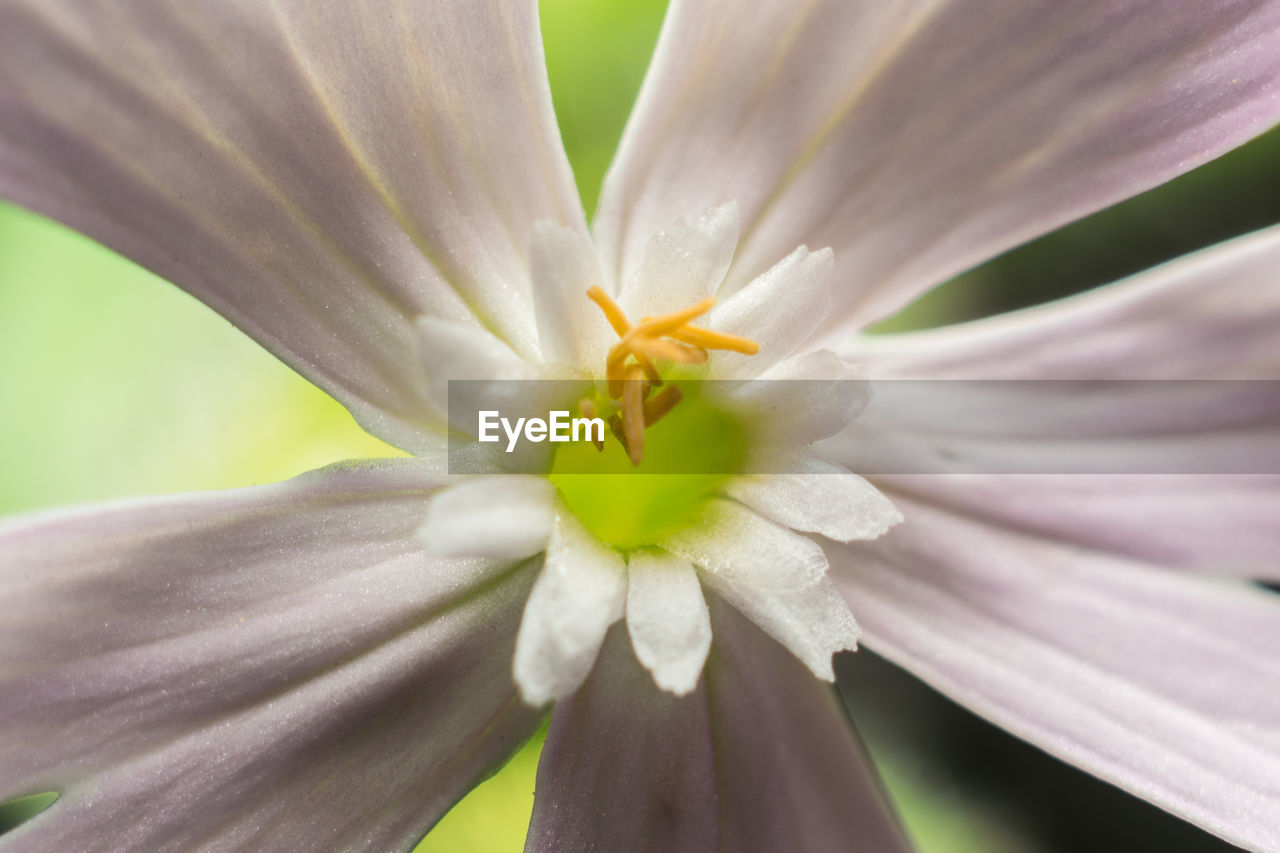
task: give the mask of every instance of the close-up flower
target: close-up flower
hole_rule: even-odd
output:
[[[867,332],[942,283],[1032,239],[1171,180],[1280,123],[1280,2],[901,0],[674,0],[589,224],[556,123],[535,0],[276,0],[0,0],[0,195],[97,240],[191,294],[345,407],[364,430],[404,454],[325,467],[280,483],[33,512],[0,521],[0,802],[53,792],[53,805],[0,837],[0,850],[410,850],[470,790],[497,771],[547,723],[526,850],[911,850],[837,688],[838,660],[865,647],[1019,738],[1236,846],[1280,850],[1280,598],[1280,493],[1276,385],[1280,370],[1280,225],[1238,237],[1090,292],[987,318],[907,333]],[[1164,394],[1087,394],[969,420],[877,397],[876,383],[907,381],[1198,381]],[[517,453],[477,429],[489,409],[523,417],[558,409],[609,428],[577,445],[534,444]],[[888,447],[944,447],[937,470],[877,467]],[[1097,460],[1152,458],[1161,466],[1085,473]],[[994,473],[973,462],[1012,452],[1028,473]],[[1212,471],[1224,447],[1246,466]]]

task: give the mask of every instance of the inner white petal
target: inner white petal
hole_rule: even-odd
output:
[[[614,336],[603,316],[585,296],[586,291],[597,286],[608,290],[600,263],[590,238],[579,231],[551,222],[539,222],[534,227],[531,252],[531,276],[541,358],[547,364],[570,365],[577,369],[590,369],[602,364]]]
[[[535,476],[506,475],[479,477],[467,480],[435,494],[429,502],[425,521],[416,534],[435,554],[482,556],[507,559],[522,559],[543,551],[552,532],[555,509],[555,488],[544,478]]]
[[[829,351],[796,356],[829,311],[832,252],[801,247],[692,324],[759,342],[759,353],[751,357],[707,343],[711,360],[684,378],[760,378],[764,381],[726,384],[699,403],[720,418],[718,430],[739,419],[750,431],[751,445],[774,445],[790,467],[781,475],[734,478],[719,488],[737,501],[712,497],[699,517],[672,532],[668,523],[635,544],[597,518],[589,530],[546,480],[530,477],[474,480],[437,497],[421,533],[438,552],[522,558],[545,550],[544,565],[527,602],[516,645],[514,675],[525,701],[538,705],[570,695],[589,674],[607,631],[625,610],[633,648],[660,687],[680,695],[695,689],[711,645],[711,623],[702,591],[704,584],[785,645],[819,677],[833,679],[832,655],[856,647],[859,628],[828,577],[823,548],[797,530],[846,540],[877,537],[902,517],[867,481],[807,455],[810,444],[848,425],[866,401],[866,385],[854,381],[850,367]],[[435,378],[434,397],[465,416],[455,427],[472,433],[478,400],[445,399],[443,378],[512,379],[600,375],[609,346],[642,318],[680,311],[716,293],[733,258],[737,237],[738,207],[732,202],[656,235],[613,307],[586,295],[589,288],[611,289],[586,235],[548,222],[535,227],[530,258],[542,364],[525,363],[503,342],[483,329],[424,319],[422,357]],[[537,384],[496,382],[477,390],[487,409],[539,417],[548,402],[501,389]],[[611,542],[627,541],[629,568],[622,554],[596,536],[595,529]],[[587,519],[591,497],[566,491]],[[717,485],[686,499],[693,514]],[[620,483],[618,511],[627,511],[628,489]],[[670,367],[660,356],[647,369]],[[638,488],[635,500],[656,499]]]
[[[781,474],[739,477],[729,480],[724,487],[725,492],[768,518],[795,530],[817,533],[838,541],[876,539],[904,519],[901,512],[868,481],[840,466],[804,453],[789,471]]]
[[[456,429],[474,429],[474,421],[460,420],[457,412],[450,413],[448,380],[506,380],[534,378],[536,371],[500,339],[481,327],[421,315],[418,319],[418,353],[427,377],[427,398],[433,409],[445,420],[453,413]]]
[[[716,378],[740,378],[758,375],[772,365],[788,357],[812,337],[831,308],[830,280],[834,255],[829,248],[813,252],[802,246],[714,308],[710,314],[707,325],[717,331],[747,337],[761,344],[759,353],[753,356],[720,352],[712,363],[710,375]]]
[[[626,594],[626,565],[619,553],[597,540],[561,502],[557,502],[552,532],[546,550],[543,569],[530,594],[517,638],[514,666],[515,679],[525,700],[534,706],[565,697],[576,690],[589,673],[609,627],[622,616]]]
[[[663,546],[701,568],[703,582],[790,650],[820,678],[834,680],[831,658],[836,651],[855,649],[859,632],[854,618],[827,575],[828,563],[822,550],[815,542],[758,516],[745,507],[725,500],[712,500],[700,522],[668,537]]]
[[[680,310],[715,294],[732,260],[738,237],[738,211],[736,202],[731,201],[712,210],[692,221],[681,219],[666,230],[655,235],[647,245],[642,262],[626,283],[619,297],[620,306],[635,321]]]
[[[723,389],[726,406],[751,425],[759,446],[784,453],[807,448],[816,441],[835,435],[849,426],[866,404],[871,391],[867,380],[856,379],[850,366],[829,350],[820,350],[780,362],[752,381],[733,382],[709,386],[715,389]],[[779,470],[774,466],[761,462],[752,467],[758,471]]]
[[[712,634],[709,614],[694,567],[687,561],[663,551],[646,549],[633,552],[628,561],[629,580],[626,607],[627,626],[637,658],[650,670],[657,685],[680,696],[690,692],[696,685],[710,647]]]

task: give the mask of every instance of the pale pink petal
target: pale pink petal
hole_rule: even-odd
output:
[[[592,674],[573,695],[557,703],[539,765],[533,814],[525,846],[526,853],[597,850],[619,853],[662,850],[676,853],[717,850],[716,775],[705,688],[678,697],[657,687],[649,671],[634,658],[625,630],[620,625],[609,633]]]
[[[1280,118],[1280,4],[1271,0],[1232,0],[1211,4],[1166,0],[1081,3],[912,0],[890,3],[821,0],[800,4],[676,0],[670,8],[654,61],[606,184],[595,229],[607,266],[622,275],[637,265],[648,233],[675,217],[734,199],[740,205],[742,238],[725,286],[738,288],[801,244],[835,250],[835,309],[825,331],[835,334],[884,316],[943,280],[1032,237],[1165,181],[1263,132]]]
[[[454,320],[478,318],[523,354],[536,353],[527,259],[533,222],[546,219],[584,230],[581,210],[552,114],[534,3],[387,2],[377,8],[332,1],[199,0],[180,3],[147,0],[124,7],[67,0],[15,0],[0,7],[0,193],[84,231],[191,292],[347,405],[369,430],[408,449],[420,447],[425,416],[411,319],[423,313]]]
[[[1280,379],[1280,353],[1275,334],[1280,325],[1280,289],[1276,282],[1280,264],[1280,227],[1273,227],[1183,257],[1120,282],[1065,299],[972,322],[908,333],[854,337],[836,347],[839,354],[873,379]]]
[[[952,509],[1069,545],[1083,546],[1147,560],[1167,566],[1193,569],[1204,574],[1280,581],[1280,475],[1177,475],[945,476],[927,475],[873,478],[886,492],[913,495]]]
[[[712,600],[715,639],[704,678],[695,692],[679,698],[658,689],[629,651],[623,631],[615,629],[606,644],[601,661],[581,690],[556,708],[540,764],[527,851],[598,850],[694,853],[717,849],[756,853],[858,849],[880,853],[902,853],[910,849],[887,805],[875,774],[834,692],[818,682],[787,651],[725,605]]]
[[[1257,577],[1280,577],[1280,467],[1280,398],[1274,380],[1280,379],[1280,288],[1275,287],[1280,261],[1280,229],[1271,229],[1189,256],[1129,280],[1055,303],[956,326],[907,334],[856,338],[840,350],[873,379],[1273,380],[1181,383],[1087,387],[1049,381],[1003,397],[961,419],[944,417],[938,399],[973,397],[963,383],[919,406],[885,403],[921,384],[878,382],[871,404],[849,428],[823,448],[854,471],[881,462],[897,448],[946,450],[937,470],[964,459],[973,471],[990,464],[1025,463],[1040,474],[1011,477],[877,477],[877,482],[1039,534],[1170,564]],[[1131,474],[1051,476],[1045,473],[1090,470],[1129,470]],[[1207,473],[1143,475],[1143,470]]]
[[[534,577],[528,566],[430,557],[413,536],[436,478],[415,462],[398,461],[321,470],[284,484],[228,492],[130,502],[10,521],[0,529],[0,692],[0,800],[50,789],[62,794],[51,808],[0,841],[3,851],[252,849],[365,850],[407,849],[467,790],[499,766],[537,725],[537,717],[520,702],[509,672],[521,605]]]
[[[875,542],[831,546],[832,572],[864,627],[866,644],[966,706],[1052,753],[1244,847],[1271,850],[1280,845],[1280,653],[1280,600],[1272,593],[1238,582],[1182,576],[1129,561],[1041,540],[894,496],[909,521]]]

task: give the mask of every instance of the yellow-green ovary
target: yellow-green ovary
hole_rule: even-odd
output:
[[[588,442],[572,442],[558,448],[550,476],[569,507],[598,538],[616,547],[630,549],[656,544],[668,533],[697,520],[707,500],[729,476],[741,472],[748,450],[747,430],[734,416],[713,406],[698,393],[697,382],[679,382],[684,398],[666,417],[646,430],[644,457],[640,465],[634,468],[618,440],[607,434],[603,453]]]

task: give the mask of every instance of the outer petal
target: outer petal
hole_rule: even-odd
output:
[[[1179,576],[1134,563],[1052,544],[908,502],[902,506],[909,522],[877,541],[830,548],[834,573],[865,627],[867,644],[970,708],[1049,751],[1246,848],[1272,850],[1280,846],[1280,693],[1280,598],[1248,585]]]
[[[449,806],[506,758],[538,723],[517,696],[508,671],[521,604],[533,573],[483,561],[440,560],[425,554],[412,536],[433,482],[416,463],[398,461],[315,472],[285,484],[230,492],[133,502],[17,520],[0,528],[0,729],[0,799],[51,789],[63,794],[49,810],[0,841],[3,851],[188,850],[207,845],[226,848],[379,850],[408,849]]]
[[[884,316],[938,282],[1033,236],[1158,184],[1264,131],[1280,116],[1280,4],[1271,0],[1232,0],[1211,4],[1163,0],[1080,3],[917,0],[889,3],[818,0],[803,4],[673,2],[648,79],[605,187],[596,227],[606,264],[622,273],[635,267],[648,233],[681,213],[737,199],[744,235],[726,284],[738,288],[800,244],[834,248],[836,303],[827,331],[834,332]]]
[[[1280,225],[1200,251],[1111,285],[1050,303],[981,320],[913,333],[852,337],[836,350],[874,379],[1280,379],[1280,351],[1274,334],[1280,326],[1280,287],[1276,287],[1280,258]]]
[[[597,849],[702,853],[713,850],[771,853],[778,850],[801,851],[860,850],[895,853],[909,849],[887,807],[876,777],[835,695],[819,683],[785,650],[729,608],[713,601],[715,641],[703,683],[695,693],[679,698],[658,690],[627,649],[621,631],[613,632],[594,673],[579,692],[557,706],[541,760],[527,852]]]
[[[1062,471],[1072,471],[1101,454],[1122,449],[1137,461],[1159,453],[1174,470],[1189,470],[1211,450],[1254,456],[1265,474],[1177,476],[877,477],[877,482],[1044,535],[1172,564],[1275,578],[1280,570],[1280,480],[1266,464],[1280,455],[1280,429],[1274,383],[1237,382],[1185,387],[1163,400],[1148,398],[1077,418],[1068,411],[1014,437],[1009,425],[1034,426],[1025,412],[1001,423],[993,416],[988,431],[964,436],[924,406],[917,423],[876,424],[875,401],[845,434],[823,446],[835,459],[856,467],[858,454],[880,443],[919,439],[970,445],[1056,454]],[[874,378],[1007,379],[1280,379],[1280,349],[1275,342],[1280,323],[1280,290],[1275,286],[1280,260],[1280,229],[1273,228],[1191,256],[1118,284],[1044,306],[938,330],[852,340],[841,352]]]
[[[582,229],[582,214],[554,123],[533,2],[483,4],[454,0],[425,4],[398,0],[370,9],[334,0],[264,3],[253,0],[140,1],[126,7],[83,0],[7,0],[0,7],[0,193],[74,226],[184,287],[345,403],[368,429],[406,448],[417,449],[426,417],[415,359],[412,317],[423,313],[461,321],[476,316],[525,354],[537,351],[527,276],[532,222],[544,218]]]

